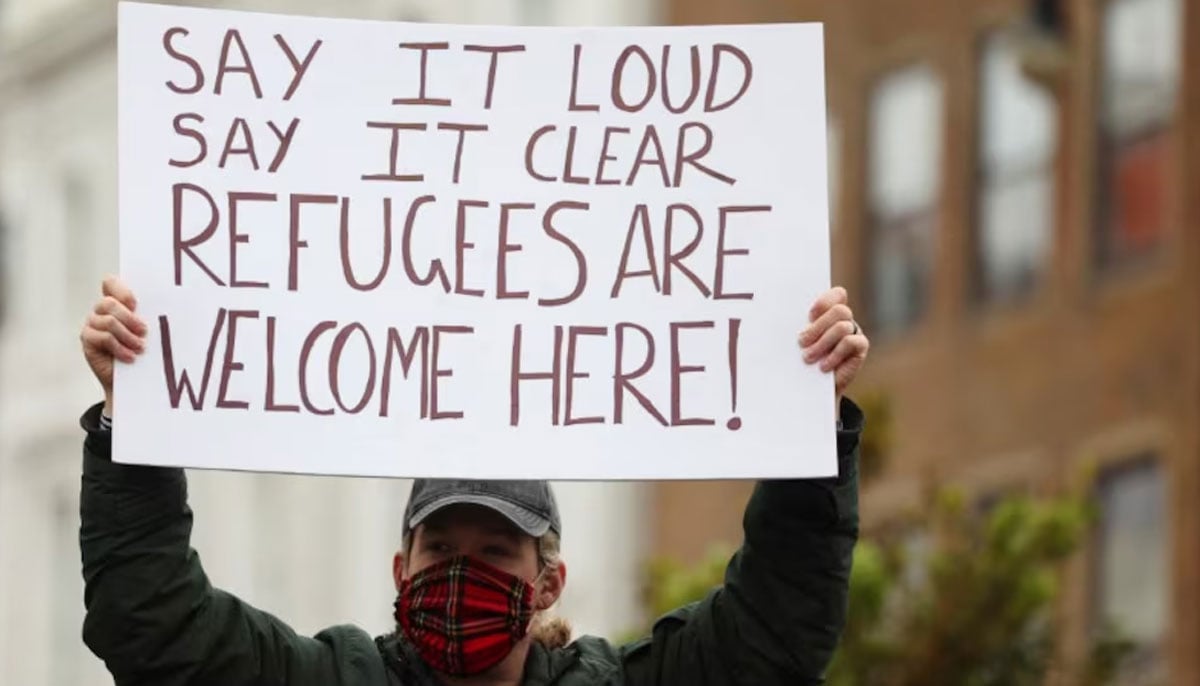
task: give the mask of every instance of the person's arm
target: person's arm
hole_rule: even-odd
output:
[[[111,462],[110,432],[101,426],[100,404],[85,413],[80,423],[87,433],[83,453],[80,544],[82,553],[86,611],[83,634],[88,647],[105,662],[118,686],[200,686],[370,684],[388,683],[375,644],[364,632],[348,628],[331,629],[315,638],[298,637],[286,624],[211,586],[189,541],[193,517],[187,503],[187,485],[183,470],[122,465]]]
[[[724,585],[703,600],[666,616],[655,625],[651,638],[625,649],[625,669],[629,685],[692,686],[802,686],[821,683],[845,623],[852,554],[858,536],[857,458],[863,415],[850,400],[841,401],[841,428],[838,432],[839,476],[832,479],[759,482],[744,513],[744,542],[727,567]]]

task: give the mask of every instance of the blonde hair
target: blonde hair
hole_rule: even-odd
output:
[[[571,640],[572,628],[568,620],[549,614],[552,610],[548,608],[536,614],[530,631],[531,638],[549,651],[565,647]],[[560,560],[561,539],[557,533],[550,531],[537,540],[539,563],[542,568],[551,566],[558,567]]]

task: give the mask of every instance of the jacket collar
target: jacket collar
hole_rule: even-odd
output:
[[[526,662],[523,686],[548,686],[555,683],[577,663],[579,655],[577,649],[573,645],[566,648],[550,651],[538,642],[533,641]]]
[[[433,673],[419,658],[413,649],[401,635],[394,633],[375,639],[392,681],[403,686],[440,686],[440,682]],[[538,642],[533,641],[525,664],[523,686],[549,686],[555,683],[577,663],[579,655],[574,646],[552,651],[548,650]]]

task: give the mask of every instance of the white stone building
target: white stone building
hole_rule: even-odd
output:
[[[77,333],[104,273],[116,272],[116,3],[112,0],[0,0],[0,683],[27,686],[92,686],[112,681],[79,638],[83,613],[77,536],[80,433],[76,418],[99,393],[79,354]],[[407,483],[393,481],[192,473],[192,501],[198,517],[194,543],[215,583],[286,619],[304,634],[348,620],[379,634],[389,629],[392,599],[390,560],[398,541]],[[646,506],[641,488],[628,484],[565,484],[558,487],[567,531],[563,554],[570,563],[570,582],[560,609],[581,631],[605,634],[621,631],[639,619],[637,593]],[[652,2],[637,0],[233,0],[210,3],[232,8],[353,17],[483,23],[641,24],[655,21]]]

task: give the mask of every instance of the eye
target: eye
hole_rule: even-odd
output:
[[[443,541],[437,540],[430,540],[425,543],[424,548],[426,551],[437,554],[448,554],[450,551],[450,546]]]
[[[513,551],[507,546],[493,544],[485,547],[484,552],[486,556],[507,558],[513,556]]]

